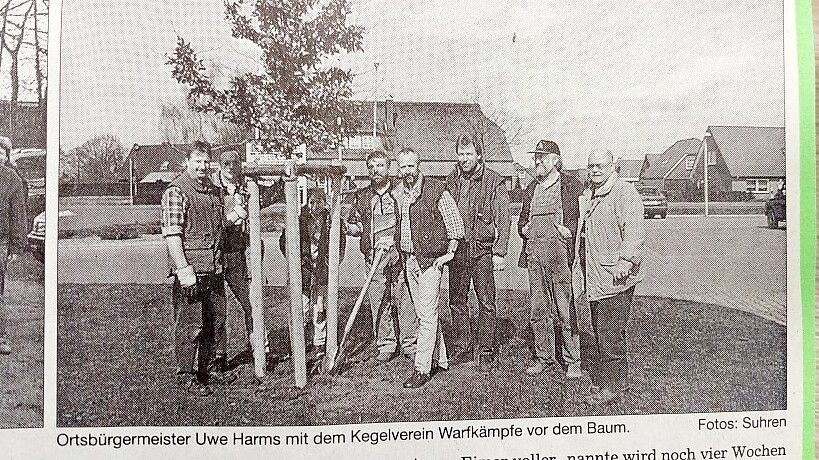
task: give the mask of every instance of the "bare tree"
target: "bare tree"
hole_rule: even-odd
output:
[[[184,105],[165,104],[161,107],[159,126],[164,141],[172,144],[181,143],[187,144],[199,140],[205,140],[212,144],[229,144],[243,142],[250,138],[250,134],[238,126],[212,113],[198,112]]]
[[[471,99],[472,103],[478,105],[479,109],[474,114],[470,111],[461,114],[464,127],[481,143],[488,159],[496,149],[488,148],[492,142],[496,140],[492,133],[498,134],[499,130],[504,134],[507,145],[511,148],[520,145],[530,133],[528,123],[520,116],[510,109],[509,105],[505,100],[495,101],[487,101],[477,89]]]
[[[66,153],[61,152],[61,170],[65,170],[68,176],[74,176],[75,181],[94,182],[116,180],[115,172],[117,168],[124,160],[127,153],[116,136],[109,134],[93,137],[80,146]]]

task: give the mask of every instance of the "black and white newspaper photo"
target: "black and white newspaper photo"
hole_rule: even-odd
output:
[[[48,0],[2,0],[0,4],[0,382],[0,429],[43,427],[44,369],[44,255],[45,247],[46,116],[48,33]]]
[[[6,154],[0,169],[0,308],[0,428],[46,426],[39,441],[13,444],[12,458],[375,458],[409,460],[686,460],[800,458],[813,455],[815,167],[813,46],[808,2],[735,0],[638,2],[301,0],[130,0],[0,0],[0,150]]]

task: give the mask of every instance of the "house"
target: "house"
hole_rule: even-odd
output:
[[[723,126],[709,126],[706,133],[706,144],[709,162],[709,195],[750,195],[757,199],[765,199],[785,183],[785,127]],[[703,177],[701,161],[705,148],[697,158],[697,171],[694,181],[701,182]],[[719,173],[715,182],[712,170],[715,166]]]
[[[702,141],[694,137],[677,141],[661,154],[647,154],[643,162],[639,176],[639,185],[653,187],[665,193],[670,201],[690,201],[695,199],[697,193],[693,177],[696,160],[701,148]],[[709,172],[709,177],[715,176],[716,172]]]
[[[628,182],[635,183],[640,180],[640,174],[644,163],[644,159],[625,159],[619,158],[616,163],[616,170],[620,178]]]
[[[348,115],[343,121],[344,136],[341,157],[350,177],[359,185],[368,184],[368,174],[365,162],[368,154],[375,149],[381,149],[396,154],[401,148],[408,147],[416,151],[421,159],[421,172],[427,176],[441,178],[450,173],[456,164],[455,143],[461,134],[471,134],[484,144],[484,157],[486,165],[506,178],[507,186],[511,189],[517,174],[513,165],[511,152],[503,130],[483,113],[479,105],[473,103],[417,102],[394,101],[389,98],[385,101],[354,101]],[[339,156],[338,150],[308,151],[308,161],[319,163],[337,160]],[[397,171],[397,166],[394,160],[390,170],[394,175]]]

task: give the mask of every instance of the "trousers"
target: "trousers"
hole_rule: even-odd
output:
[[[201,375],[207,374],[209,366],[214,357],[216,331],[224,328],[225,308],[224,282],[222,274],[202,274],[197,276],[197,292],[189,298],[176,278],[173,282],[173,300],[175,324],[175,349],[178,369],[178,373],[192,373],[196,372]]]
[[[376,267],[376,270],[368,290],[368,295],[373,323],[373,333],[379,353],[395,353],[398,348],[395,323],[400,318],[393,318],[393,293],[397,292],[399,288],[397,284],[398,276],[402,271],[399,262],[399,257],[396,250],[393,248],[384,254]],[[413,345],[406,336],[402,336],[402,348]],[[406,332],[414,331],[413,327],[400,328]],[[366,268],[368,272],[373,266],[368,263]],[[374,254],[370,254],[368,260],[372,260]]]
[[[480,352],[495,351],[495,335],[497,318],[496,309],[496,295],[492,254],[488,252],[476,257],[469,257],[466,244],[463,251],[459,246],[459,251],[449,265],[449,304],[452,316],[453,330],[453,338],[452,343],[455,354],[466,350],[473,351],[476,344]],[[478,307],[477,324],[474,323],[469,310],[468,300],[470,284],[474,286]]]
[[[433,361],[437,361],[439,367],[448,368],[448,362],[445,342],[439,320],[438,300],[442,271],[430,265],[425,271],[421,269],[415,256],[411,255],[406,258],[404,265],[404,279],[402,295],[402,316],[406,316],[400,326],[403,327],[409,320],[407,310],[412,307],[417,318],[417,327],[414,332],[415,340],[415,369],[422,374],[430,373]]]
[[[565,242],[556,237],[545,239],[535,239],[527,241],[527,258],[530,288],[530,300],[529,323],[532,332],[534,355],[536,359],[557,362],[555,340],[555,331],[562,338],[560,349],[563,364],[568,365],[580,361],[580,336],[572,326],[572,303],[571,276],[568,263],[568,250]]]
[[[583,346],[586,352],[590,375],[593,383],[602,388],[607,388],[614,392],[620,392],[625,389],[628,370],[627,347],[627,325],[634,293],[634,286],[627,290],[611,297],[590,302],[592,330],[590,334],[584,332],[584,341],[589,342]]]

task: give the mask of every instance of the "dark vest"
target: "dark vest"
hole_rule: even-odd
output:
[[[410,207],[410,219],[411,237],[416,258],[422,270],[428,268],[436,258],[445,254],[448,249],[448,236],[443,218],[438,207],[438,203],[446,187],[444,182],[424,177],[421,186],[421,193],[417,200]],[[397,215],[396,247],[400,248],[401,232],[401,215],[400,211]]]
[[[188,206],[186,210],[182,238],[186,259],[193,266],[196,273],[213,273],[220,270],[220,242],[223,228],[222,201],[219,188],[215,186],[209,181],[204,186],[199,184],[185,172],[169,184],[168,188],[177,187],[187,199]],[[175,268],[171,260],[171,267]]]

